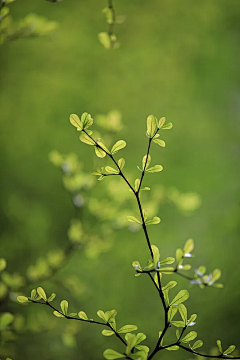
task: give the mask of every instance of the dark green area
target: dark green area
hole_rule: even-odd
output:
[[[190,191],[200,193],[203,205],[189,217],[184,215],[171,205],[165,205],[160,214],[163,223],[150,228],[151,241],[159,247],[163,256],[174,256],[175,249],[182,246],[189,237],[194,238],[196,258],[192,260],[196,267],[205,264],[209,271],[218,267],[222,269],[223,289],[208,288],[203,290],[189,285],[186,281],[179,279],[179,286],[190,290],[190,298],[187,303],[190,312],[198,314],[196,329],[208,352],[220,337],[225,347],[233,343],[240,348],[239,300],[239,218],[240,214],[239,201],[239,124],[240,84],[239,61],[240,9],[238,0],[195,0],[115,1],[116,12],[127,15],[127,21],[115,29],[122,46],[118,50],[108,51],[102,48],[97,39],[98,32],[108,30],[101,11],[107,1],[63,1],[55,4],[42,0],[19,0],[10,7],[16,21],[31,11],[59,22],[59,28],[50,36],[36,39],[20,40],[4,44],[1,48],[0,69],[1,92],[0,107],[1,129],[0,136],[1,256],[7,259],[9,272],[25,273],[26,268],[41,255],[58,246],[64,248],[67,240],[66,233],[73,211],[69,197],[62,187],[60,175],[48,160],[48,153],[53,149],[66,153],[74,150],[85,163],[86,170],[91,171],[97,163],[107,164],[106,160],[96,159],[91,148],[79,142],[75,132],[69,124],[69,114],[87,111],[93,115],[117,109],[122,112],[125,127],[120,134],[114,135],[116,140],[123,138],[128,144],[122,153],[126,160],[126,170],[134,177],[139,176],[136,168],[146,151],[147,139],[145,135],[147,115],[164,116],[175,125],[173,130],[165,133],[166,149],[153,146],[152,159],[165,167],[163,173],[146,176],[145,185],[158,184],[175,187],[184,192]],[[86,287],[83,297],[73,299],[53,281],[40,284],[49,292],[57,292],[59,300],[67,298],[73,311],[83,310],[96,319],[96,310],[117,308],[119,325],[136,324],[148,337],[148,343],[152,348],[163,325],[163,315],[157,294],[148,279],[143,277],[135,278],[131,265],[133,260],[148,259],[148,251],[142,232],[132,233],[126,229],[118,231],[113,247],[95,260],[89,260],[79,250],[56,278],[61,282],[61,274],[75,274]],[[64,319],[52,319],[59,322],[59,327],[36,334],[28,332],[18,337],[17,345],[12,344],[10,355],[14,360],[31,359],[101,359],[103,350],[109,347],[121,351],[121,346],[115,339],[102,337],[99,327],[89,324],[82,324],[77,335],[77,347],[65,348],[60,340]],[[12,312],[31,313],[32,319],[43,316],[48,310],[30,304],[28,308],[13,303],[9,306]],[[188,359],[187,354],[180,352],[162,354],[162,359]],[[105,180],[97,185],[100,198]]]

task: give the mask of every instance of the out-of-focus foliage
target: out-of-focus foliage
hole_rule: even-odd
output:
[[[15,40],[21,38],[37,37],[47,35],[49,34],[57,28],[57,22],[53,21],[50,21],[46,18],[38,15],[34,13],[29,13],[22,19],[16,22],[13,18],[11,14],[11,9],[9,5],[16,0],[0,0],[0,44],[9,41]]]

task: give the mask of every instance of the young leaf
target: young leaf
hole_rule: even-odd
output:
[[[170,305],[177,305],[185,301],[189,298],[189,294],[187,290],[180,290],[182,291],[178,291],[180,292],[175,296]]]
[[[167,129],[165,130],[169,129],[172,129],[173,125],[171,122],[166,124],[165,124],[160,128],[163,129]]]
[[[199,348],[203,346],[203,341],[202,340],[198,340],[193,344],[192,349],[193,350]]]
[[[179,304],[178,307],[179,312],[184,323],[185,326],[187,322],[187,309],[183,304]]]
[[[166,350],[171,351],[175,351],[179,349],[179,346],[175,345],[172,346],[167,348],[166,349]]]
[[[135,222],[141,224],[142,224],[141,221],[136,218],[132,216],[128,216],[127,219],[129,222]]]
[[[108,173],[118,174],[119,172],[119,170],[117,170],[109,166],[106,166],[105,169]]]
[[[176,281],[170,281],[167,285],[162,288],[163,291],[172,289],[174,287],[178,284],[177,283]]]
[[[154,167],[149,168],[146,170],[148,173],[152,173],[159,172],[163,170],[163,166],[159,165],[155,165]]]
[[[222,354],[223,352],[222,347],[221,340],[217,340],[216,344],[217,342],[217,346],[218,348],[220,353]]]
[[[147,119],[147,135],[151,138],[153,137],[156,131],[157,125],[157,120],[155,116],[153,115],[149,115]]]
[[[167,146],[166,145],[165,141],[158,139],[153,139],[153,143],[154,142],[160,146],[163,147]]]
[[[158,262],[160,258],[160,254],[159,250],[155,245],[151,245],[152,253],[153,251],[153,256],[154,266],[156,267]]]
[[[42,287],[38,287],[37,290],[38,295],[45,301],[47,301],[47,297],[45,292],[43,288]]]
[[[143,333],[138,333],[136,336],[136,340],[137,338],[136,343],[137,344],[138,344],[145,340],[146,339],[146,335]]]
[[[22,303],[27,302],[29,301],[27,297],[23,296],[18,296],[17,298],[18,302]]]
[[[163,265],[167,265],[171,264],[175,262],[175,259],[171,257],[169,257],[165,259],[160,262],[162,266]]]
[[[230,354],[235,350],[236,346],[234,345],[232,345],[228,347],[227,350],[225,350],[223,354],[225,355],[229,355]]]
[[[185,244],[183,250],[184,254],[189,253],[191,253],[194,248],[194,244],[193,239],[188,239]]]
[[[164,117],[160,118],[158,125],[159,129],[160,128],[165,124],[166,119],[167,118]]]
[[[125,164],[125,160],[126,159],[122,158],[118,160],[118,165],[120,168],[122,170]]]
[[[100,311],[97,311],[97,315],[103,320],[106,322],[108,321],[106,318],[105,314],[102,310],[98,310]]]
[[[83,127],[82,128],[82,124],[78,116],[79,115],[74,114],[71,114],[70,117],[70,123],[77,128],[78,131],[81,131]]]
[[[79,318],[83,319],[84,320],[88,320],[88,317],[85,312],[81,311],[78,313]]]
[[[31,292],[31,296],[30,296],[32,300],[35,298],[36,294],[36,289],[33,289]]]
[[[140,179],[137,178],[135,181],[135,191],[138,191],[140,183]]]
[[[116,351],[111,349],[108,349],[104,351],[103,356],[106,358],[104,359],[111,360],[122,358],[124,358],[127,357],[123,354],[121,354],[117,352]]]
[[[133,325],[126,325],[122,327],[116,332],[121,333],[126,333],[134,331],[138,329],[137,326]]]
[[[215,269],[212,274],[212,278],[210,284],[218,280],[221,276],[221,270],[219,269]]]
[[[68,307],[68,302],[66,300],[62,300],[64,301],[61,301],[60,306],[63,314],[66,315],[67,315]]]
[[[100,158],[104,158],[106,156],[106,152],[104,150],[97,146],[95,146],[95,151],[96,155]]]
[[[182,321],[171,321],[171,324],[177,327],[184,327],[185,325],[186,324]]]
[[[64,317],[64,315],[63,315],[57,311],[54,311],[53,314],[57,317]]]
[[[48,299],[48,303],[49,302],[53,301],[56,297],[56,294],[54,293],[52,293]]]
[[[114,331],[110,330],[103,330],[102,333],[102,335],[107,336],[109,336],[114,335]]]
[[[168,321],[171,321],[177,312],[177,310],[178,310],[176,306],[172,306],[169,308],[168,315]]]
[[[116,142],[113,146],[111,150],[111,154],[113,154],[122,149],[126,146],[126,142],[124,140],[120,140]]]
[[[82,132],[79,137],[79,138],[82,142],[92,146],[95,145],[95,141],[89,137],[86,133]]]
[[[160,223],[161,219],[159,217],[155,217],[152,219],[147,221],[146,224],[147,225],[151,225]]]
[[[193,340],[197,337],[197,333],[194,331],[192,331],[189,333],[183,338],[182,339],[181,341],[185,343],[187,343]]]
[[[126,342],[127,340],[126,354],[129,354],[135,345],[137,340],[136,336],[134,334],[128,333],[125,336]]]
[[[187,323],[189,327],[190,326],[192,326],[189,324],[194,324],[192,325],[196,324],[193,322],[196,320],[197,316],[196,314],[192,314],[189,319]]]
[[[91,115],[86,112],[84,112],[81,116],[81,122],[84,130],[85,129],[86,129],[90,127],[93,123],[93,118],[92,120]]]
[[[151,157],[149,153],[148,156],[146,155],[143,157],[142,162],[142,170],[146,171],[145,170],[147,169],[151,162]]]

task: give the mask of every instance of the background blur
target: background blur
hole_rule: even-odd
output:
[[[17,273],[25,277],[27,269],[55,249],[65,249],[69,241],[67,234],[70,220],[76,216],[71,198],[62,185],[61,172],[49,162],[49,152],[54,149],[64,154],[74,152],[84,164],[84,171],[91,172],[97,165],[110,164],[107,160],[97,159],[91,148],[79,142],[77,134],[69,124],[69,114],[87,111],[93,116],[117,109],[122,113],[123,130],[110,133],[113,142],[124,138],[128,145],[119,155],[126,158],[126,171],[132,180],[140,175],[137,169],[146,150],[147,140],[145,133],[147,116],[152,113],[159,118],[164,116],[175,125],[172,131],[164,133],[163,138],[167,144],[165,149],[153,145],[152,162],[164,165],[163,173],[146,176],[145,185],[156,186],[166,192],[173,188],[182,193],[197,193],[201,198],[201,206],[193,211],[186,211],[167,199],[160,204],[158,214],[163,223],[149,228],[152,243],[158,245],[163,257],[174,256],[176,247],[181,247],[190,236],[195,242],[193,268],[204,264],[209,272],[218,267],[222,269],[223,289],[207,288],[203,290],[177,278],[180,287],[190,290],[190,297],[187,303],[190,312],[198,314],[196,330],[205,344],[204,351],[210,351],[217,339],[222,339],[225,348],[232,343],[240,347],[239,298],[240,294],[239,231],[239,143],[240,77],[239,66],[240,8],[238,0],[170,0],[166,1],[114,0],[116,13],[126,15],[127,21],[115,29],[122,46],[118,50],[106,51],[98,41],[97,34],[108,28],[101,10],[107,3],[102,0],[81,1],[65,0],[59,3],[52,3],[42,0],[24,0],[11,4],[12,17],[17,20],[32,12],[58,22],[59,26],[51,35],[34,39],[21,39],[1,45],[0,69],[1,93],[0,105],[1,123],[0,141],[1,167],[0,189],[1,201],[1,256],[9,262],[6,271],[10,274]],[[83,246],[73,253],[67,264],[48,281],[36,281],[34,286],[43,286],[46,292],[57,292],[56,306],[64,298],[70,301],[71,312],[83,310],[96,319],[96,310],[117,308],[118,325],[135,323],[148,337],[148,346],[153,347],[163,323],[163,314],[154,288],[145,276],[135,278],[131,264],[133,260],[147,261],[149,255],[142,232],[131,232],[127,227],[115,226],[113,242],[102,251],[85,251]],[[1,357],[9,356],[16,360],[29,359],[101,359],[105,348],[123,349],[116,339],[103,337],[99,328],[90,324],[75,324],[54,317],[48,308],[33,305],[21,306],[8,298],[15,298],[11,292],[3,297],[1,311],[8,311],[18,315],[19,326],[13,331],[0,352]],[[100,212],[104,205],[104,198],[108,181],[106,179],[92,186],[88,196],[93,196]],[[84,206],[77,215],[98,233],[104,220],[95,221],[94,216]],[[23,282],[19,289],[27,294],[33,287]],[[177,359],[189,359],[186,353],[180,351],[174,354]],[[172,359],[172,353],[161,354],[162,359]],[[150,194],[145,194],[144,203],[147,208]],[[120,204],[116,201],[120,211],[125,209],[124,201]],[[118,197],[129,190],[123,187]],[[102,135],[107,131],[97,128]]]

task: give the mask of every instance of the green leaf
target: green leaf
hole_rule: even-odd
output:
[[[168,130],[168,129],[172,129],[173,125],[170,121],[169,123],[165,124],[161,127],[161,129]]]
[[[4,270],[6,268],[7,264],[6,260],[3,258],[1,258],[0,261],[0,272]]]
[[[212,274],[212,278],[210,282],[210,284],[213,282],[217,281],[221,276],[221,270],[219,269],[215,269]]]
[[[68,302],[66,300],[62,300],[64,301],[61,301],[60,306],[62,311],[64,315],[67,315],[68,309]]]
[[[165,124],[166,119],[167,118],[164,117],[160,118],[158,125],[159,129],[160,128]]]
[[[162,147],[165,147],[166,145],[165,141],[158,139],[153,139],[153,142],[157,144]]]
[[[110,330],[103,330],[102,333],[102,335],[106,336],[110,336],[114,335],[114,331]]]
[[[203,346],[203,341],[201,340],[197,340],[193,345],[191,348],[192,348],[192,350],[199,348]]]
[[[104,48],[109,50],[110,48],[111,50],[111,40],[109,34],[106,32],[102,32],[98,34],[98,38],[100,42],[104,47]]]
[[[176,250],[176,260],[179,265],[182,261],[181,261],[183,256],[183,252],[182,249],[180,249],[180,248]]]
[[[153,251],[153,256],[154,266],[156,267],[160,258],[160,254],[159,250],[155,245],[151,245],[152,253]]]
[[[103,320],[106,322],[108,321],[106,318],[105,314],[102,310],[98,310],[100,311],[97,311],[97,315]]]
[[[118,165],[120,168],[122,170],[125,164],[125,160],[126,159],[122,158],[118,160]]]
[[[71,317],[76,317],[77,315],[77,313],[69,313],[68,316]]]
[[[73,114],[71,114],[70,117],[70,123],[77,128],[78,131],[81,131],[83,127],[81,122],[78,116],[79,115]]]
[[[108,173],[118,174],[119,172],[119,170],[117,170],[109,166],[106,166],[105,169]]]
[[[149,220],[144,224],[148,225],[152,225],[160,223],[161,219],[158,217],[154,217],[153,219]]]
[[[141,191],[147,191],[151,190],[149,187],[145,187],[140,190]]]
[[[236,346],[234,345],[232,345],[228,347],[227,350],[225,350],[223,354],[225,355],[229,355],[230,354],[235,350]]]
[[[142,170],[145,171],[146,171],[151,162],[151,158],[150,154],[146,155],[145,155],[142,160]]]
[[[53,314],[57,317],[64,317],[64,315],[63,315],[57,311],[54,311]]]
[[[159,165],[155,165],[154,167],[149,168],[146,170],[148,173],[152,173],[159,172],[163,170],[163,166]]]
[[[81,121],[83,128],[83,129],[87,129],[88,128],[93,124],[93,120],[91,116],[91,115],[86,112],[84,112],[81,116]]]
[[[32,300],[35,298],[36,294],[36,289],[34,289],[31,291],[31,295],[30,296]]]
[[[171,257],[169,257],[165,259],[160,262],[161,265],[167,265],[171,264],[175,262],[175,259]]]
[[[184,323],[185,326],[187,322],[187,309],[183,304],[179,304],[178,307],[179,312],[182,319]]]
[[[111,150],[112,155],[113,154],[124,148],[126,146],[126,142],[124,140],[120,140],[116,142],[113,146]]]
[[[106,312],[105,311],[105,316],[106,320],[110,322],[111,321],[109,320],[117,315],[117,311],[114,309]]]
[[[175,351],[179,349],[179,346],[175,345],[172,346],[167,348],[166,349],[166,350],[171,351]]]
[[[18,295],[17,300],[22,303],[27,302],[29,301],[27,297],[23,296],[19,296]]]
[[[147,119],[147,135],[151,138],[153,137],[156,131],[157,127],[157,120],[155,116],[153,115],[149,115]]]
[[[140,179],[137,178],[135,181],[135,191],[138,191],[140,183]]]
[[[88,320],[88,317],[84,311],[80,311],[78,314],[79,318],[83,319],[84,320]]]
[[[86,133],[82,132],[79,137],[79,138],[82,142],[92,146],[95,145],[95,141],[89,137]]]
[[[175,281],[170,281],[167,285],[162,288],[163,291],[172,289],[173,288],[177,285],[177,282]]]
[[[185,325],[186,324],[182,321],[171,321],[171,324],[177,327],[184,327]]]
[[[222,354],[223,352],[222,347],[221,340],[217,340],[217,342],[216,342],[220,353]]]
[[[137,344],[138,344],[145,340],[146,339],[146,335],[143,333],[138,333],[136,336],[136,340],[137,338],[136,343]]]
[[[134,331],[138,329],[137,326],[133,325],[126,325],[122,327],[116,332],[121,333],[126,333]]]
[[[136,336],[134,334],[128,333],[125,336],[126,342],[127,340],[126,354],[129,354],[135,345],[137,340]]]
[[[48,303],[49,302],[53,301],[56,297],[56,294],[54,293],[52,293],[48,299]]]
[[[194,248],[194,243],[193,239],[188,239],[185,244],[183,250],[184,254],[189,253],[191,253]]]
[[[181,290],[174,298],[171,303],[170,305],[177,305],[185,301],[189,298],[189,294],[187,290]]]
[[[106,152],[104,150],[97,146],[95,146],[95,151],[96,155],[100,158],[104,158],[106,156]]]
[[[181,341],[185,343],[187,343],[193,340],[197,337],[197,333],[194,331],[192,331],[189,333],[183,338],[182,339]]]
[[[136,345],[135,348],[146,353],[150,352],[149,351],[149,348],[147,346],[143,345]]]
[[[128,216],[127,219],[129,222],[135,222],[141,224],[142,224],[142,222],[136,218],[132,216]]]
[[[106,358],[104,359],[111,360],[122,358],[125,358],[126,356],[117,352],[116,351],[111,349],[108,349],[104,351],[103,356]]]
[[[190,324],[196,320],[197,316],[196,314],[192,314],[189,319],[187,323],[188,324]]]
[[[178,309],[177,306],[171,306],[168,311],[168,321],[171,321],[177,312]]]
[[[45,301],[47,301],[47,297],[45,292],[43,288],[42,287],[38,287],[37,290],[38,295]]]

